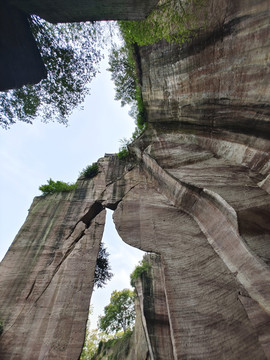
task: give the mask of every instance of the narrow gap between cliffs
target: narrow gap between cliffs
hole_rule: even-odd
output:
[[[92,295],[90,308],[91,312],[90,318],[88,322],[88,327],[92,330],[97,328],[98,317],[103,314],[104,307],[110,303],[110,299],[111,293],[115,290],[119,291],[127,288],[132,289],[130,282],[130,275],[134,269],[142,259],[145,253],[144,252],[125,243],[120,237],[117,232],[112,217],[114,211],[107,209],[105,228],[102,241],[109,254],[109,260],[112,274],[114,274],[110,281],[102,288],[95,288]]]

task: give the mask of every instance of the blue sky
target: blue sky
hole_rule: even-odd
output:
[[[34,196],[42,195],[38,189],[41,184],[45,184],[49,178],[70,182],[74,182],[83,168],[99,159],[106,153],[118,152],[120,145],[119,139],[130,137],[135,127],[134,121],[128,114],[129,109],[126,107],[122,108],[119,101],[114,101],[114,85],[110,79],[110,74],[106,69],[108,65],[106,59],[101,63],[101,73],[91,82],[91,95],[86,98],[83,111],[75,110],[70,118],[68,127],[52,122],[47,124],[37,121],[32,125],[18,122],[7,131],[0,128],[0,156],[1,166],[0,189],[0,260],[2,259],[20,228],[23,224]],[[134,250],[123,243],[117,235],[111,220],[109,218],[104,237],[105,243],[111,256],[112,271],[115,275],[105,290],[96,290],[93,297],[94,317],[108,304],[111,292],[116,289],[123,289],[129,285],[129,275],[142,256],[142,252]],[[94,328],[95,319],[91,323]],[[108,217],[111,218],[111,211]]]

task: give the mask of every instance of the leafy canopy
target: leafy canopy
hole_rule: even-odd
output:
[[[62,192],[72,191],[72,190],[76,189],[77,185],[75,182],[75,184],[71,184],[64,182],[60,181],[56,181],[56,182],[51,179],[50,179],[46,182],[49,184],[41,185],[39,188],[40,191],[45,195]]]
[[[103,344],[112,339],[112,335],[109,335],[103,332],[99,332],[98,329],[91,330],[87,329],[86,328],[86,333],[84,346],[80,357],[80,360],[90,360],[95,359],[95,356],[99,347],[99,344]]]
[[[101,243],[100,246],[96,264],[95,272],[94,277],[94,284],[97,288],[101,288],[105,286],[106,282],[110,280],[113,275],[113,273],[109,271],[111,270],[109,263],[109,259],[108,261],[109,254],[105,248],[103,243]]]
[[[110,300],[110,304],[104,308],[104,316],[99,317],[99,329],[108,333],[113,333],[122,330],[125,332],[133,325],[135,318],[135,309],[134,300],[135,296],[134,292],[128,289],[125,289],[121,291],[113,291]]]
[[[132,103],[134,101],[136,94],[136,84],[137,86],[136,75],[135,60],[127,46],[123,46],[119,48],[113,48],[110,54],[109,59],[109,63],[110,67],[108,69],[111,73],[111,78],[115,84],[115,88],[116,92],[115,99],[121,101],[121,106]]]
[[[63,124],[67,124],[67,119],[75,107],[82,103],[85,97],[89,92],[89,84],[98,71],[98,65],[102,57],[101,52],[102,43],[101,30],[101,24],[88,22],[82,23],[58,24],[51,24],[43,20],[36,16],[32,15],[29,19],[32,31],[44,62],[48,74],[46,79],[35,85],[27,85],[17,89],[0,92],[0,125],[4,128],[8,128],[17,121],[22,121],[30,123],[39,116],[46,122],[55,120]]]
[[[129,115],[135,119],[136,127],[130,139],[125,139],[121,140],[122,144],[117,155],[120,160],[128,159],[129,155],[128,146],[146,129],[146,110],[142,98],[142,94],[140,84],[140,80],[137,75],[138,71],[138,57],[136,44],[132,44],[125,42],[124,46],[117,48],[113,48],[109,58],[109,67],[108,69],[111,73],[111,77],[114,82],[116,91],[115,100],[121,100],[121,106],[130,105],[131,109]]]
[[[82,170],[80,175],[88,179],[90,179],[94,177],[98,174],[98,164],[96,163],[91,164],[93,165],[88,165],[87,167]]]
[[[116,92],[115,99],[121,101],[121,106],[130,105],[132,110],[128,113],[136,120],[137,129],[141,132],[144,130],[146,121],[146,114],[143,102],[140,84],[140,80],[137,74],[139,65],[136,62],[138,57],[136,44],[132,44],[125,42],[124,46],[117,48],[113,48],[109,57],[109,67],[108,69],[111,73],[111,77],[115,85],[115,90]]]
[[[204,26],[206,20],[205,5],[205,0],[160,0],[157,5],[151,13],[145,20],[135,21],[119,21],[121,31],[127,43],[136,43],[140,46],[152,44],[164,39],[169,42],[174,42],[182,44],[190,40],[199,29]]]
[[[147,273],[151,268],[151,264],[149,262],[144,259],[143,260],[139,262],[139,263],[135,268],[134,270],[130,275],[131,282],[130,282],[133,287],[135,287],[135,283],[136,279],[140,278],[143,273]]]

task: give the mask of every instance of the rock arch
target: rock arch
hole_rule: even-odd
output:
[[[229,262],[240,261],[245,254],[237,247],[232,249],[230,244],[224,249],[230,253],[224,257],[221,249],[217,249],[195,219],[196,209],[204,195],[199,191],[195,200],[182,189],[176,191],[168,179],[163,183],[161,167],[155,162],[149,170],[147,162],[121,161],[114,155],[99,160],[99,174],[92,180],[80,179],[78,188],[73,193],[65,193],[35,198],[27,219],[1,265],[1,315],[5,325],[1,340],[1,359],[75,359],[79,356],[84,338],[84,330],[93,283],[93,277],[97,253],[104,226],[104,207],[115,209],[114,220],[119,234],[125,242],[142,250],[158,252],[161,256],[164,274],[166,299],[171,331],[174,357],[180,358],[196,351],[204,358],[216,358],[226,352],[228,360],[237,353],[240,357],[265,358],[256,334],[241,300],[248,299],[262,313],[257,303],[267,310],[267,303],[251,291],[244,277],[246,270],[237,269],[233,271]],[[249,286],[254,290],[260,281],[259,292],[263,291],[263,298],[269,299],[267,266],[264,273],[258,271]],[[220,230],[225,244],[227,231],[230,240],[230,226],[224,225],[217,216],[215,220],[219,221],[220,229],[213,222],[213,215],[204,204],[210,218],[209,228],[220,239]],[[221,212],[234,227],[234,221],[226,206],[210,196],[208,200],[215,213]],[[191,206],[193,210],[183,212],[181,200],[187,209]],[[216,340],[210,343],[205,340],[214,336]],[[142,155],[149,157],[147,146]],[[134,154],[141,150],[134,144]],[[194,337],[196,337],[196,346],[194,350]],[[160,158],[156,149],[155,155]],[[189,187],[187,191],[195,190]],[[174,192],[174,198],[169,195]],[[164,147],[160,155],[164,154]]]

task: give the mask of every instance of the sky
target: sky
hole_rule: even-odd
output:
[[[49,178],[69,182],[75,182],[81,170],[96,161],[106,153],[114,153],[119,151],[120,139],[130,138],[135,128],[134,120],[129,116],[127,107],[121,107],[120,102],[114,100],[114,85],[110,78],[110,73],[106,71],[108,67],[107,58],[101,63],[100,72],[91,83],[91,95],[86,98],[84,105],[84,110],[75,110],[71,116],[67,127],[56,122],[45,124],[37,120],[32,125],[20,122],[14,125],[8,130],[0,129],[0,161],[1,165],[0,188],[0,261],[4,256],[26,218],[28,211],[34,197],[40,195],[39,186],[46,183]],[[111,218],[113,212],[107,211],[107,222],[104,233],[105,246],[110,254],[110,260],[112,271],[115,275],[105,289],[94,291],[92,301],[94,313],[91,318],[91,327],[95,329],[97,316],[109,302],[111,291],[120,290],[129,286],[129,275],[143,255],[141,251],[124,244],[117,234]]]

